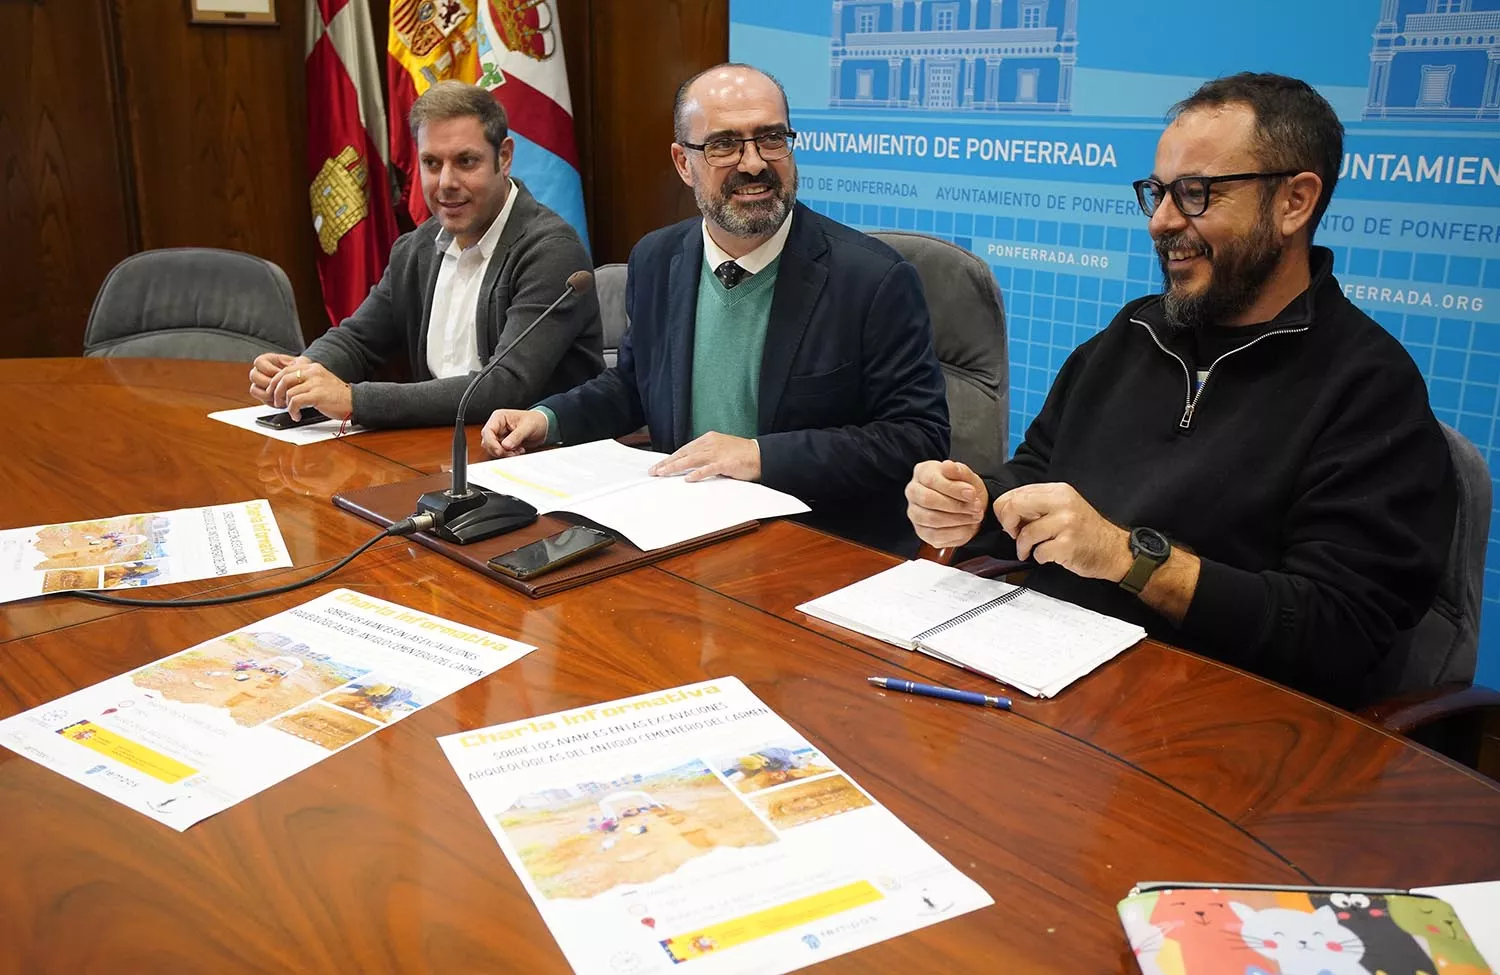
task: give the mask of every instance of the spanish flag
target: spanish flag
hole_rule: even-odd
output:
[[[554,0],[392,0],[387,60],[390,113],[391,162],[403,181],[402,198],[414,221],[420,223],[430,216],[422,197],[416,147],[406,124],[411,105],[422,92],[438,81],[455,79],[483,86],[506,110],[516,150],[512,174],[524,180],[535,197],[570,223],[587,245],[588,240],[566,67]]]

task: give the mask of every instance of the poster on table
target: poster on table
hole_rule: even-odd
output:
[[[627,975],[670,972],[784,973],[989,905],[992,900],[735,678],[729,677],[444,737],[438,741],[575,972]]]
[[[69,523],[0,530],[0,603],[58,592],[125,589],[227,576],[292,566],[291,560],[268,501],[261,499],[241,503],[108,517]]]
[[[109,798],[180,831],[238,803],[524,656],[533,647],[389,602],[342,589],[0,722],[0,744]]]

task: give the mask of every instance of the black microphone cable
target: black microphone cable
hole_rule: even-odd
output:
[[[417,514],[395,523],[361,545],[334,565],[311,576],[289,583],[261,590],[214,597],[167,599],[138,599],[101,592],[84,590],[72,591],[69,595],[105,604],[135,607],[170,607],[183,608],[225,605],[289,592],[322,581],[341,569],[385,538],[402,536],[429,529],[435,525],[437,519],[427,514]]]

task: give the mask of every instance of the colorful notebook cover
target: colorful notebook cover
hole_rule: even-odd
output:
[[[1396,891],[1340,890],[1333,888],[1302,888],[1174,886],[1140,885],[1118,904],[1118,912],[1142,975],[1424,975],[1494,975],[1451,906],[1438,898]]]

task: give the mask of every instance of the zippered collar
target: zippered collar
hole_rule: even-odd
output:
[[[1203,383],[1195,388],[1192,371],[1181,355],[1171,349],[1160,335],[1167,328],[1160,295],[1142,304],[1130,318],[1131,322],[1144,328],[1154,343],[1163,353],[1176,360],[1182,369],[1186,385],[1184,410],[1178,424],[1179,431],[1185,434],[1190,431],[1200,401],[1220,363],[1274,335],[1301,334],[1313,325],[1316,298],[1323,288],[1331,286],[1337,291],[1337,285],[1332,276],[1332,253],[1325,247],[1312,247],[1310,257],[1312,273],[1309,287],[1267,324],[1269,328],[1250,341],[1217,357],[1208,367]]]

